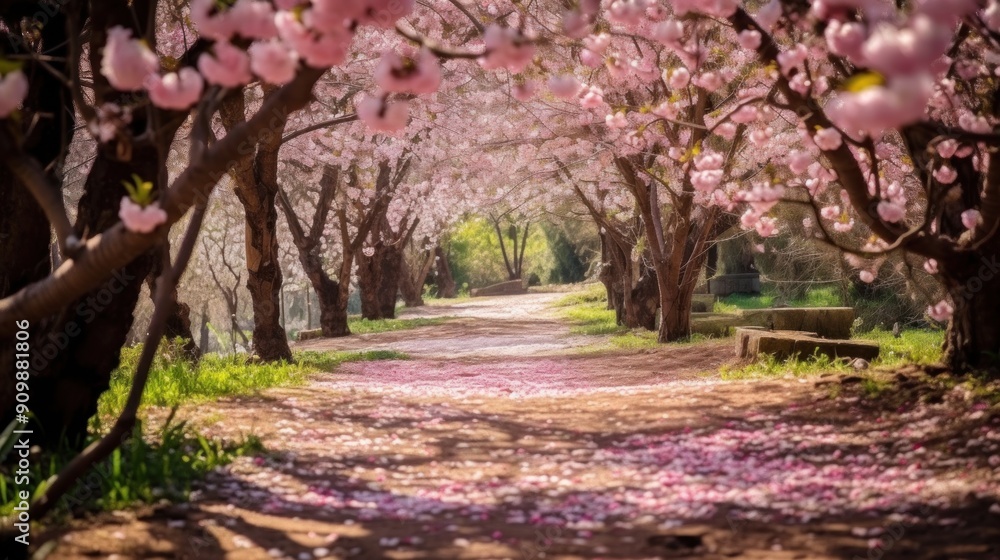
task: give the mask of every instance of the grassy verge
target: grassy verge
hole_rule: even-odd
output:
[[[348,322],[352,334],[365,334],[387,332],[402,331],[427,326],[435,326],[446,322],[449,318],[445,317],[435,318],[408,318],[368,320],[357,317],[351,317]]]
[[[880,356],[870,365],[875,368],[884,367],[888,368],[897,367],[907,364],[926,365],[941,362],[944,331],[920,330],[903,331],[898,339],[890,332],[878,329],[867,333],[859,334],[856,339],[877,342],[881,347]],[[746,365],[722,368],[721,372],[723,379],[754,379],[789,375],[801,377],[831,372],[855,372],[853,368],[843,360],[833,360],[824,356],[813,356],[785,361],[779,361],[770,356],[765,356],[757,362]]]
[[[176,357],[181,355],[176,344],[165,344],[158,354],[144,393],[144,406],[162,406],[175,408],[163,426],[155,430],[144,430],[139,423],[132,437],[87,476],[60,504],[59,514],[115,510],[141,503],[155,503],[161,500],[183,501],[188,499],[194,483],[216,468],[223,466],[240,456],[260,454],[264,450],[258,438],[250,434],[238,441],[223,441],[207,437],[186,423],[174,421],[174,413],[179,404],[210,400],[231,395],[249,394],[271,387],[296,385],[304,382],[310,374],[331,370],[346,362],[406,358],[403,354],[391,351],[347,352],[297,352],[292,363],[261,364],[242,356],[206,356],[196,364]],[[109,390],[102,395],[92,426],[93,441],[103,433],[102,422],[117,415],[125,403],[141,346],[123,350],[121,367],[113,373]],[[31,478],[34,495],[44,490],[44,481],[58,472],[75,454],[72,450],[65,449],[32,457]],[[9,515],[15,505],[15,492],[24,488],[15,486],[14,473],[8,466],[0,467],[0,515]],[[10,449],[0,443],[0,463]]]
[[[137,425],[132,437],[89,473],[61,501],[54,514],[55,518],[91,511],[110,511],[144,503],[152,504],[164,500],[175,502],[189,499],[194,483],[213,470],[228,464],[240,456],[263,453],[262,443],[252,435],[235,442],[225,442],[207,438],[185,423],[173,421],[172,415],[162,428],[143,437],[142,424]],[[39,495],[45,488],[45,481],[60,471],[74,456],[74,452],[65,449],[43,456],[35,456],[31,461],[30,476],[32,497]],[[6,466],[0,469],[0,515],[11,515],[16,504],[16,491],[26,490],[23,486],[15,486],[15,474]]]
[[[296,385],[304,382],[310,374],[331,370],[346,362],[394,359],[402,359],[406,356],[394,351],[342,352],[295,352],[293,362],[269,363],[258,363],[243,355],[210,355],[195,363],[169,357],[178,354],[171,350],[171,345],[166,345],[159,354],[150,373],[143,399],[144,405],[172,407],[184,403],[208,400],[231,395],[251,394],[271,387]],[[110,388],[101,397],[98,416],[103,417],[117,415],[123,407],[132,384],[132,377],[141,347],[123,349],[122,366],[112,374]]]
[[[612,349],[630,350],[652,349],[658,346],[657,333],[640,329],[631,330],[616,323],[615,311],[606,309],[606,293],[603,286],[598,284],[581,291],[571,293],[561,298],[554,304],[559,310],[559,315],[571,324],[570,333],[585,335],[610,335],[607,344],[594,348],[594,350],[606,349],[609,345]],[[694,334],[691,338],[677,343],[689,343],[707,340],[704,336]]]

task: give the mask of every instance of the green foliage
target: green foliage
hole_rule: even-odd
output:
[[[349,328],[353,334],[364,334],[401,331],[427,326],[436,326],[442,324],[449,319],[445,317],[433,318],[407,318],[368,320],[357,317],[353,317],[349,319]],[[455,301],[453,300],[443,300],[446,301]]]
[[[474,288],[487,286],[508,280],[508,274],[505,267],[499,240],[492,224],[487,219],[476,217],[465,220],[451,232],[449,247],[449,261],[454,279],[458,286],[467,285]],[[547,239],[540,226],[532,226],[529,232],[527,247],[525,254],[523,275],[526,279],[533,273],[542,278],[548,278],[550,271],[555,267],[555,261]],[[512,247],[508,239],[507,246],[509,258]]]
[[[144,404],[159,406],[175,406],[183,403],[211,399],[229,395],[251,394],[270,387],[302,384],[310,374],[323,371],[331,371],[344,362],[406,358],[401,354],[389,351],[351,352],[297,352],[293,362],[261,363],[241,354],[221,356],[209,354],[196,363],[181,359],[175,343],[163,344],[151,369],[144,395]],[[142,346],[123,349],[121,366],[113,372],[109,390],[104,393],[99,402],[98,417],[117,415],[123,407],[132,383],[132,379]]]
[[[194,483],[216,468],[229,464],[236,457],[260,454],[264,450],[260,440],[252,435],[235,442],[224,442],[207,438],[183,422],[174,422],[172,413],[162,428],[144,438],[141,424],[137,425],[131,437],[105,461],[97,465],[60,503],[57,514],[78,513],[84,511],[110,511],[141,503],[155,503],[161,500],[187,501]],[[31,464],[32,497],[38,496],[45,488],[45,482],[60,471],[76,454],[65,448],[48,455],[33,457]],[[9,515],[15,506],[16,490],[14,474],[8,466],[0,469],[0,515]]]
[[[571,332],[575,334],[593,335],[622,334],[629,332],[627,328],[617,324],[614,310],[608,310],[605,303],[587,302],[583,302],[563,307],[560,311],[560,316],[572,323]]]
[[[579,248],[575,246],[563,230],[545,224],[543,228],[554,259],[554,265],[549,276],[549,283],[558,284],[576,283],[584,281],[589,267],[587,261],[581,254]]]

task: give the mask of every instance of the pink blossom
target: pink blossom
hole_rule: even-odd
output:
[[[938,263],[936,259],[927,259],[923,266],[924,270],[929,274],[934,275],[938,274],[939,270],[938,267]]]
[[[770,126],[765,128],[758,128],[752,131],[750,135],[750,140],[754,145],[759,147],[765,145],[771,138],[773,134],[773,130]]]
[[[217,41],[212,48],[212,53],[202,53],[198,60],[198,69],[208,83],[230,88],[242,86],[252,81],[253,77],[250,70],[250,60],[248,55],[242,50],[225,41]]]
[[[98,139],[101,143],[107,143],[114,139],[125,126],[130,123],[132,119],[130,111],[117,104],[108,102],[103,104],[95,109],[95,119],[88,123],[88,129],[94,137]]]
[[[900,75],[925,71],[935,60],[944,55],[951,41],[952,33],[948,25],[942,26],[925,15],[919,14],[912,17],[906,26],[898,27],[889,23],[881,23],[876,26],[862,47],[862,52],[867,65],[871,68],[887,75]]]
[[[197,103],[201,96],[204,85],[204,81],[201,75],[191,67],[184,67],[177,72],[173,72],[162,76],[153,73],[147,80],[146,86],[151,102],[162,109],[185,110]]]
[[[743,105],[730,115],[730,120],[735,123],[744,124],[752,122],[756,120],[759,114],[758,109],[752,105]]]
[[[611,22],[629,26],[635,26],[642,22],[644,18],[646,9],[646,4],[645,0],[613,0],[607,12],[607,17]]]
[[[877,212],[882,220],[889,223],[895,223],[899,222],[905,218],[906,212],[905,208],[902,206],[893,202],[887,201],[880,201],[877,206]]]
[[[756,30],[744,30],[738,34],[738,42],[744,49],[755,50],[760,46],[762,40],[762,36],[760,32]]]
[[[965,210],[961,215],[961,220],[964,226],[965,227],[970,230],[974,229],[983,223],[980,211],[973,209]]]
[[[842,220],[838,221],[833,224],[833,228],[836,232],[841,233],[846,233],[852,231],[856,222],[851,218],[847,220]]]
[[[870,284],[876,279],[876,274],[869,270],[862,270],[859,274],[861,281],[865,283]]]
[[[727,122],[719,124],[715,127],[714,132],[717,135],[728,140],[732,140],[735,136],[737,129],[737,125],[731,122]]]
[[[222,41],[228,41],[235,33],[235,27],[228,10],[220,10],[215,0],[190,0],[190,19],[201,36],[207,39]]]
[[[536,49],[533,41],[517,29],[493,24],[486,29],[484,34],[485,50],[484,56],[480,58],[480,63],[486,70],[503,68],[515,73],[521,72],[533,60]]]
[[[157,71],[159,67],[158,57],[150,49],[144,41],[132,39],[132,30],[119,26],[115,26],[107,30],[108,39],[103,50],[101,66],[101,74],[105,76],[113,87],[121,91],[135,91],[142,88],[147,77]]]
[[[663,44],[669,46],[679,43],[683,39],[684,31],[684,27],[683,23],[675,19],[669,19],[658,24],[654,27],[652,37]]]
[[[700,87],[711,93],[719,89],[723,84],[722,79],[718,73],[712,72],[705,72],[707,73],[700,74],[692,79],[692,83],[698,87]]]
[[[755,225],[755,229],[760,236],[766,238],[771,236],[777,233],[777,222],[775,218],[768,217],[761,217]]]
[[[119,217],[127,230],[136,233],[147,234],[153,231],[158,227],[166,222],[168,217],[165,211],[160,208],[158,202],[154,202],[145,207],[133,202],[127,195],[121,199]]]
[[[932,82],[925,74],[909,77],[894,78],[888,86],[875,85],[858,92],[841,92],[829,103],[827,112],[830,117],[839,127],[852,134],[857,132],[877,138],[886,130],[900,127],[919,120],[924,116],[927,104],[934,91]]]
[[[949,166],[945,165],[933,172],[933,175],[936,180],[945,185],[953,183],[957,178],[957,172]]]
[[[404,57],[393,51],[384,52],[374,72],[374,79],[381,89],[388,92],[427,94],[437,91],[441,82],[441,69],[438,59],[430,50],[424,48],[416,59]]]
[[[568,99],[576,97],[579,93],[582,86],[578,80],[573,75],[565,75],[563,76],[553,76],[549,79],[548,84],[549,90],[556,96],[563,99]]]
[[[801,174],[805,172],[814,161],[814,157],[809,152],[797,150],[792,150],[788,156],[788,166],[791,171],[796,174]]]
[[[953,139],[947,139],[937,144],[937,151],[941,158],[948,159],[955,155],[959,147],[959,145],[957,141]]]
[[[629,123],[625,116],[624,112],[620,111],[614,114],[608,114],[605,120],[608,127],[613,128],[619,129],[627,127]]]
[[[298,60],[298,55],[279,40],[254,42],[248,49],[251,69],[255,74],[268,83],[276,85],[282,85],[292,81],[297,70]]]
[[[796,68],[804,62],[808,55],[808,51],[804,44],[797,44],[793,48],[779,53],[777,58],[782,74],[789,76],[791,71]]]
[[[687,86],[690,80],[690,73],[685,67],[680,67],[670,72],[669,80],[668,83],[671,88],[676,89],[681,89]]]
[[[612,38],[606,33],[601,33],[599,34],[592,35],[584,39],[584,44],[587,50],[589,50],[599,55],[603,54],[610,44]]]
[[[6,118],[15,110],[19,107],[27,95],[29,90],[29,83],[24,73],[18,69],[14,71],[9,72],[0,79],[0,119]]]
[[[277,34],[277,30],[275,22],[275,12],[270,2],[257,0],[239,0],[229,9],[226,15],[229,19],[235,33],[245,38],[265,40],[274,38]]]
[[[588,49],[583,49],[580,55],[580,59],[583,64],[589,67],[594,68],[600,67],[603,63],[603,58],[600,54]]]
[[[373,130],[389,133],[398,132],[406,127],[409,119],[409,104],[403,101],[390,103],[382,96],[367,96],[357,103],[356,111],[360,120]]]
[[[837,20],[831,20],[828,24],[825,31],[825,38],[830,52],[837,55],[847,57],[857,62],[862,59],[862,49],[866,36],[865,28],[862,24],[853,22],[841,22]]]
[[[289,47],[308,65],[315,68],[326,68],[341,64],[346,58],[353,37],[346,29],[340,32],[318,33],[308,28],[291,12],[283,11],[278,13],[274,20],[280,38]]]
[[[831,221],[839,219],[841,215],[841,210],[840,206],[834,205],[832,206],[823,207],[820,211],[820,216],[825,219]]]
[[[771,0],[760,9],[756,17],[757,23],[765,30],[770,31],[775,25],[780,17],[782,16],[783,8],[780,0]]]
[[[586,91],[580,101],[582,107],[586,109],[595,109],[604,106],[603,91],[595,86],[590,86]]]
[[[927,313],[934,321],[943,322],[950,320],[953,316],[954,310],[953,306],[946,300],[942,300],[937,303],[927,308]]]
[[[840,148],[842,144],[842,138],[840,134],[836,129],[830,128],[823,128],[816,131],[813,139],[817,147],[824,151],[831,151]]]

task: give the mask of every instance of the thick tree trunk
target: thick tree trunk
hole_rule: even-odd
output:
[[[626,307],[625,325],[631,328],[641,328],[651,331],[656,330],[656,312],[660,302],[658,285],[656,277],[652,270],[647,270],[631,290],[628,297],[630,303]]]
[[[438,290],[437,297],[448,299],[457,297],[457,287],[453,277],[447,255],[443,250],[441,246],[437,246],[434,251],[435,259],[436,279],[435,279]]]
[[[343,337],[351,334],[348,326],[347,297],[342,299],[340,295],[341,291],[339,283],[331,280],[316,290],[320,307],[320,324],[323,336],[330,338]]]
[[[1000,262],[993,251],[992,256],[986,256],[969,263],[964,267],[968,272],[962,280],[946,277],[945,281],[954,303],[954,313],[945,338],[945,364],[955,372],[982,370],[990,371],[994,378],[1000,378],[1000,323],[994,314],[1000,309]]]
[[[406,258],[400,260],[399,291],[403,299],[405,306],[409,308],[424,306],[424,301],[422,297],[423,289],[423,283],[426,277],[425,269],[417,270],[410,264]]]
[[[280,146],[281,130],[275,130],[256,147],[256,152],[236,164],[230,173],[236,185],[234,190],[244,209],[246,219],[245,238],[248,275],[246,285],[251,297],[254,319],[252,342],[255,355],[265,361],[291,360],[292,356],[285,331],[281,326],[280,295],[282,276],[277,235],[277,159]],[[220,111],[224,127],[229,130],[246,120],[243,96],[233,96],[221,105]],[[274,89],[265,89],[266,96]]]
[[[399,287],[400,261],[402,257],[401,251],[394,246],[384,245],[380,241],[371,257],[361,253],[357,255],[358,269],[358,280],[360,292],[363,318],[369,320],[390,319],[395,318],[395,309]]]
[[[254,319],[252,342],[255,354],[264,361],[292,360],[286,334],[280,323],[280,306],[279,297],[282,279],[276,231],[277,214],[275,204],[275,193],[266,189],[261,183],[240,185],[236,190],[238,198],[243,202],[246,218],[246,245],[248,276],[246,286],[251,296]]]

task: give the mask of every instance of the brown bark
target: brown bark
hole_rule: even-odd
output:
[[[246,219],[245,227],[247,274],[246,286],[251,296],[254,320],[254,327],[252,340],[254,355],[265,361],[290,361],[292,357],[286,334],[281,325],[280,294],[282,279],[277,233],[277,165],[284,122],[277,129],[260,138],[253,154],[237,162],[230,172],[235,184],[235,194],[243,206]],[[238,123],[245,122],[245,103],[241,94],[231,97],[221,105],[220,112],[224,127],[230,132]],[[267,87],[264,95],[272,95],[275,90]]]
[[[171,292],[173,311],[168,315],[164,327],[164,336],[167,341],[182,340],[182,350],[186,358],[192,360],[199,360],[202,352],[195,342],[191,327],[190,307],[185,303],[179,301],[178,289],[175,285]],[[155,298],[156,290],[156,284],[166,267],[169,267],[169,256],[170,252],[169,243],[165,242],[155,252],[151,258],[152,266],[146,281],[149,288],[151,298]]]
[[[945,276],[944,281],[954,303],[954,313],[945,338],[945,363],[955,371],[988,371],[995,377],[1000,377],[1000,323],[996,319],[996,311],[1000,309],[1000,260],[997,256],[1000,246],[990,251],[984,251],[979,255],[970,255],[961,263],[943,271]]]
[[[451,271],[447,255],[439,244],[434,250],[434,260],[436,277],[435,282],[437,286],[437,293],[438,297],[448,299],[457,297],[457,286]]]
[[[369,320],[390,319],[395,318],[395,309],[399,289],[402,254],[401,250],[395,245],[380,241],[373,247],[374,253],[370,256],[361,253],[357,253],[357,262],[358,278],[363,318]]]
[[[324,169],[315,211],[307,232],[300,222],[288,197],[284,191],[279,190],[279,204],[283,211],[297,249],[300,263],[318,298],[320,309],[320,327],[324,337],[339,337],[349,335],[346,297],[341,301],[340,284],[331,278],[327,272],[320,254],[322,238],[339,187],[340,173],[338,168],[328,166]]]
[[[406,307],[419,307],[425,304],[422,296],[424,286],[434,264],[436,255],[431,251],[425,251],[417,257],[412,265],[405,255],[400,263],[400,281],[399,288]]]

